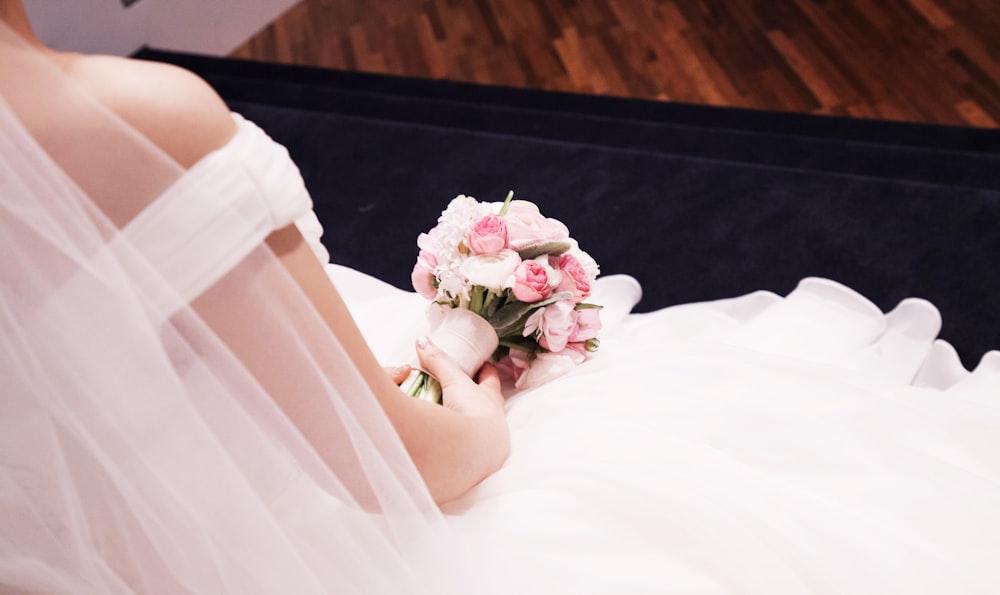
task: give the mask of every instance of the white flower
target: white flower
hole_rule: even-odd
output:
[[[483,216],[492,212],[492,208],[490,204],[478,202],[474,197],[463,195],[457,195],[449,204],[438,219],[439,223],[444,223],[450,225],[464,225],[468,222],[477,220]]]
[[[470,291],[464,276],[457,271],[446,271],[439,272],[439,283],[438,292],[440,296],[445,296],[456,305],[462,305],[467,304],[470,298]]]
[[[512,287],[514,283],[513,273],[521,261],[517,252],[507,249],[494,254],[472,256],[465,259],[461,264],[459,269],[469,285],[481,286],[498,291]]]
[[[487,215],[492,213],[492,207],[486,203],[480,203],[473,198],[464,195],[460,195],[451,201],[439,218],[436,232],[432,232],[441,246],[447,245],[453,249],[447,251],[455,251],[459,243],[464,239],[475,222]]]

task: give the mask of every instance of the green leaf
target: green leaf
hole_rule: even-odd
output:
[[[499,345],[508,349],[508,350],[512,349],[529,353],[535,353],[539,348],[538,344],[535,341],[525,338],[519,340],[513,339],[509,339],[501,340]]]
[[[531,306],[537,307],[541,307],[549,305],[556,302],[572,298],[573,296],[572,292],[564,291],[566,292],[559,292],[552,295],[545,300],[531,304]]]
[[[511,302],[500,308],[489,319],[490,324],[494,327],[498,335],[503,335],[508,328],[516,326],[523,316],[529,312],[534,308],[534,304],[529,304],[521,302]]]
[[[572,246],[568,241],[558,240],[540,242],[523,247],[517,251],[522,260],[529,260],[542,255],[560,255],[570,250]]]
[[[564,299],[572,298],[572,292],[560,292],[553,295],[548,299],[533,303],[512,302],[499,309],[488,320],[497,332],[498,336],[509,335],[510,331],[519,325],[523,326],[525,320],[530,314],[534,310]]]
[[[503,292],[499,294],[491,290],[487,295],[484,306],[484,310],[481,315],[489,321],[495,313],[505,302],[506,292]]]

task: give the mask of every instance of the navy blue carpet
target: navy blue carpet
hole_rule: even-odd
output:
[[[986,350],[1000,347],[1000,131],[822,117],[511,89],[228,60],[146,50],[138,57],[173,62],[205,77],[234,110],[255,121],[287,149],[301,167],[334,260],[407,288],[416,252],[415,237],[432,226],[447,202],[460,192],[484,200],[502,200],[509,189],[566,223],[583,248],[600,261],[604,273],[628,273],[639,279],[645,290],[640,312],[686,302],[736,296],[759,288],[787,294],[802,276],[822,276],[846,283],[887,311],[906,296],[924,297],[937,305],[943,316],[942,336],[956,347],[967,366],[974,366]]]

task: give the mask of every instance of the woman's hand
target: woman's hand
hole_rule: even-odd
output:
[[[510,442],[498,372],[492,364],[486,364],[479,370],[476,381],[466,375],[449,356],[425,337],[420,337],[416,346],[421,367],[440,382],[442,389],[442,406],[410,397],[397,390],[400,408],[415,411],[397,419],[396,426],[437,502],[442,503],[461,495],[474,485],[500,468],[509,456]],[[385,377],[397,386],[412,372],[412,366],[405,365],[396,368],[384,367]],[[391,417],[396,409],[389,409]]]
[[[503,398],[501,393],[499,376],[495,367],[488,363],[483,365],[477,376],[478,382],[470,378],[442,351],[425,336],[417,340],[417,351],[420,362],[424,369],[438,380],[442,388],[444,406],[466,415],[477,417],[492,417],[498,415],[503,419]]]
[[[407,378],[412,370],[412,367],[408,365],[404,365],[396,367],[383,367],[392,382],[398,386]]]
[[[434,494],[438,502],[444,502],[462,494],[475,484],[501,468],[510,454],[510,435],[503,407],[504,401],[501,391],[499,375],[495,367],[486,363],[480,370],[475,381],[464,373],[447,355],[424,336],[417,340],[417,352],[422,367],[439,381],[442,387],[443,408],[456,417],[466,429],[463,450],[447,452],[449,461],[442,460],[436,461],[453,480],[464,477],[461,482],[447,481],[436,482],[443,487]]]

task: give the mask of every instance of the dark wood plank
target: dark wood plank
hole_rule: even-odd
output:
[[[763,0],[481,0],[304,0],[233,53],[234,57],[373,72],[545,89],[823,114],[842,114],[933,123],[996,127],[1000,119],[1000,13],[995,0],[790,0],[782,3]]]

